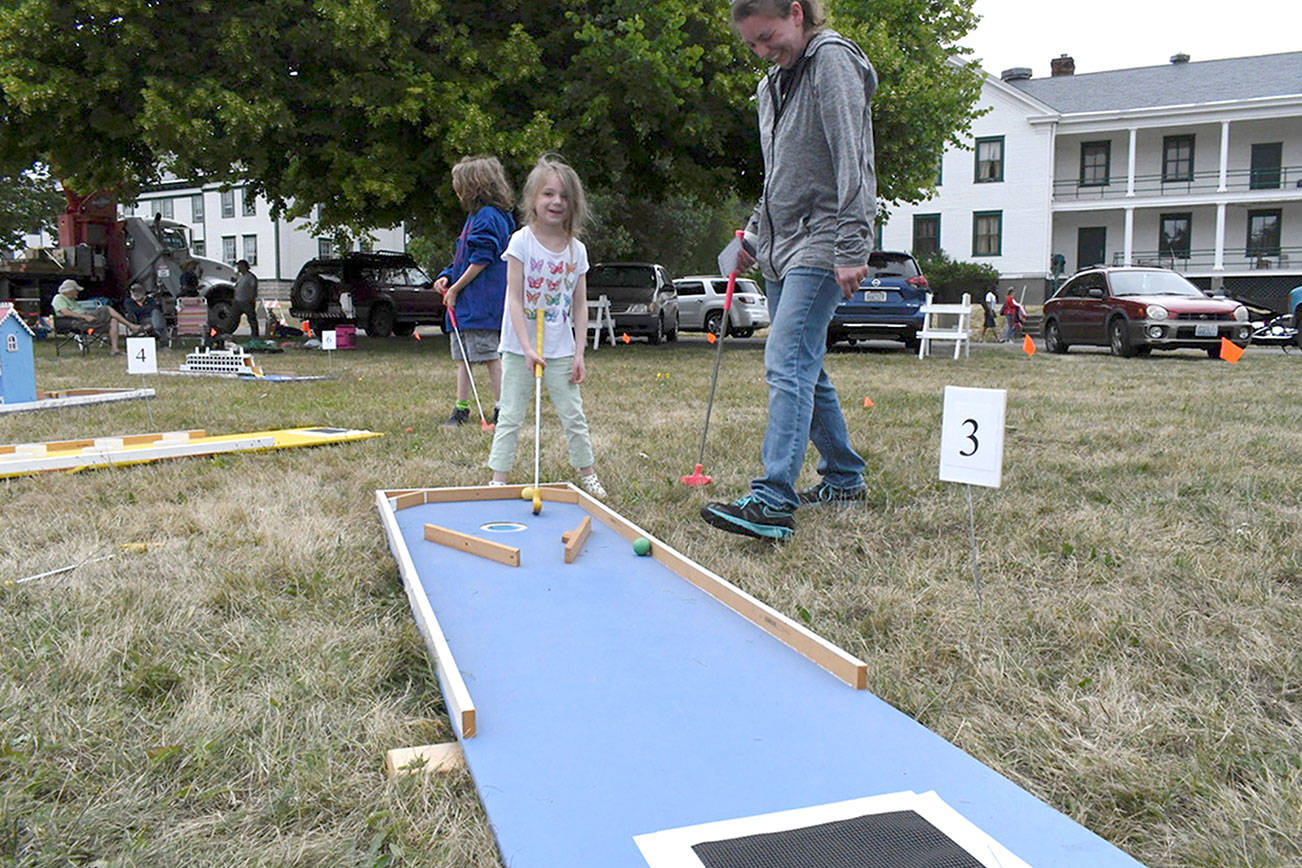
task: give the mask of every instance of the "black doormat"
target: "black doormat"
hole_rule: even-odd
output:
[[[968,852],[914,811],[905,810],[865,816],[790,830],[701,843],[693,846],[693,851],[707,868],[984,868]]]

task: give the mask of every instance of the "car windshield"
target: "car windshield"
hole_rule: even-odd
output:
[[[921,273],[914,259],[910,256],[904,254],[872,253],[869,260],[869,272],[866,279],[893,277],[909,279],[917,276]]]
[[[1134,272],[1112,272],[1109,276],[1113,296],[1153,296],[1157,295],[1203,297],[1205,293],[1181,276],[1172,272],[1158,271],[1136,271]]]
[[[611,301],[640,302],[649,300],[655,285],[654,270],[648,267],[630,266],[599,266],[590,270],[587,276],[588,295],[592,299],[604,294]]]

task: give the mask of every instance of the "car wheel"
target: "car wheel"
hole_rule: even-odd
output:
[[[1124,317],[1116,317],[1109,324],[1109,340],[1111,353],[1119,357],[1130,357],[1135,354],[1130,342],[1127,323]]]
[[[648,343],[651,345],[657,345],[661,343],[664,335],[664,327],[663,314],[657,320],[655,329],[652,333],[648,335]]]
[[[826,346],[829,350],[841,339],[838,334],[829,329],[826,339]]]
[[[754,328],[742,328],[735,331],[735,336],[741,338],[750,338],[754,333]]]
[[[1221,358],[1221,349],[1219,344],[1205,347],[1205,349],[1209,358],[1215,360]]]
[[[235,307],[231,300],[223,299],[208,303],[208,325],[219,334],[231,334],[239,324],[241,314]]]
[[[665,335],[666,340],[670,342],[674,342],[677,340],[679,328],[679,321],[677,315],[675,318],[673,328],[666,332]]]
[[[315,311],[323,309],[327,300],[325,288],[322,283],[316,280],[310,279],[304,281],[293,289],[291,300],[292,306],[298,308],[310,311]]]
[[[720,332],[720,326],[722,319],[722,311],[713,311],[706,315],[704,324],[705,326],[705,331],[718,337]]]
[[[415,331],[416,323],[412,322],[395,322],[392,328],[392,334],[399,336],[409,336]]]
[[[1146,357],[1151,356],[1153,348],[1151,345],[1143,345],[1135,348],[1135,353],[1137,356]]]
[[[390,336],[393,332],[395,319],[392,305],[382,303],[373,305],[367,322],[366,331],[369,336],[381,338]]]
[[[1052,353],[1059,354],[1065,354],[1069,348],[1067,343],[1062,339],[1060,325],[1056,320],[1048,320],[1044,326],[1043,339],[1047,350]]]
[[[903,342],[907,350],[916,351],[920,345],[920,337],[916,331],[906,335]]]

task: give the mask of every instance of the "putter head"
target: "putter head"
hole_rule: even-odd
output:
[[[486,419],[481,419],[481,430],[487,432],[491,432],[495,431],[495,425],[486,421]]]
[[[712,483],[712,477],[702,473],[702,464],[695,464],[694,473],[680,477],[680,483],[689,486],[695,486],[706,485]]]

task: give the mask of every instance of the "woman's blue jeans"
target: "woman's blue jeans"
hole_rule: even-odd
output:
[[[771,324],[765,348],[766,381],[769,389],[768,422],[762,448],[763,476],[752,481],[752,493],[769,508],[794,510],[800,505],[795,487],[810,440],[821,455],[817,471],[833,488],[853,490],[863,486],[864,460],[851,448],[845,420],[836,391],[823,368],[828,325],[842,294],[832,271],[798,266],[779,281],[765,281]]]

